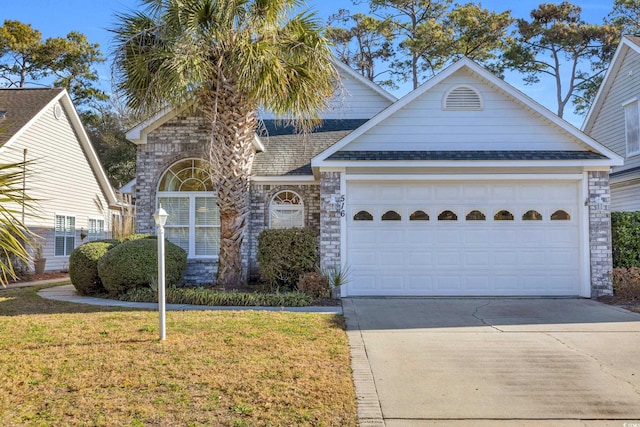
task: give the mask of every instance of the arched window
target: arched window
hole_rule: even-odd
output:
[[[213,184],[204,162],[198,159],[185,159],[176,163],[166,170],[160,180],[157,195],[157,206],[161,206],[169,214],[165,228],[167,239],[185,250],[190,258],[209,258],[218,256],[220,241],[220,221],[216,195]]]
[[[445,210],[438,215],[438,220],[441,221],[456,221],[458,220],[457,213],[456,215],[453,211],[447,210]]]
[[[421,210],[417,210],[410,215],[410,221],[427,221],[429,220],[429,216],[428,214]]]
[[[384,221],[400,221],[401,219],[401,215],[396,212],[397,211],[390,210],[383,214],[381,220]]]
[[[353,217],[354,221],[373,221],[373,218],[372,214],[364,210],[357,212]]]
[[[478,210],[473,210],[466,215],[466,220],[469,221],[482,221],[486,220],[486,218],[485,214]]]
[[[556,210],[551,216],[551,220],[570,220],[570,214],[563,210]]]
[[[494,215],[494,220],[497,221],[510,221],[514,220],[514,217],[512,213],[506,210],[501,210]]]
[[[270,228],[299,228],[304,227],[304,206],[301,197],[293,191],[286,190],[276,193],[271,200],[269,208]]]
[[[530,210],[523,214],[522,219],[523,221],[536,220],[534,221],[542,220],[542,216],[538,211],[534,210]]]

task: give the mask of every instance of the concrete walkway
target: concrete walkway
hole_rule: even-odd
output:
[[[509,299],[343,298],[343,307],[348,326],[361,425],[396,427],[439,426],[625,426],[640,425],[640,314],[585,299]]]

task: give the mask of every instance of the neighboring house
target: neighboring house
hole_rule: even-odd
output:
[[[40,242],[46,260],[46,270],[55,271],[67,268],[69,256],[72,250],[84,241],[99,239],[106,236],[110,220],[109,208],[116,205],[115,195],[93,149],[70,98],[64,89],[24,89],[0,89],[0,112],[4,113],[0,121],[0,153],[0,163],[12,163],[27,160],[32,162],[28,167],[24,188],[28,196],[36,200],[37,216],[26,214],[24,220],[26,225],[41,237]]]
[[[611,211],[640,211],[640,111],[639,107],[640,97],[640,37],[624,36],[619,45],[585,121],[583,131],[624,158],[624,165],[615,167],[610,174],[611,184]]]
[[[345,66],[340,66],[345,95],[326,116],[324,126],[305,138],[266,120],[267,137],[258,137],[250,192],[252,213],[243,251],[245,266],[255,275],[257,235],[266,228],[308,226],[318,231],[322,267],[348,266],[351,280],[341,291],[343,296],[410,296],[427,295],[522,296],[539,295],[591,297],[611,293],[611,246],[609,206],[609,169],[622,163],[622,158],[473,62],[464,58],[398,101]],[[218,249],[219,221],[214,190],[202,167],[209,127],[202,119],[168,111],[132,129],[127,136],[138,145],[136,194],[138,232],[152,232],[155,228],[151,215],[160,203],[170,214],[166,232],[169,239],[189,251],[188,281],[206,282],[214,279]]]

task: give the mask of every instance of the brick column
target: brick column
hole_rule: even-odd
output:
[[[588,176],[589,234],[590,263],[591,279],[591,297],[595,298],[605,295],[611,295],[613,292],[611,279],[612,269],[612,244],[611,229],[609,173],[604,171],[589,171]]]
[[[330,208],[331,200],[333,196],[336,200],[340,198],[340,190],[341,172],[321,172],[320,183],[320,265],[323,270],[332,267],[339,268],[341,257],[340,249],[341,239],[341,217],[339,212]]]

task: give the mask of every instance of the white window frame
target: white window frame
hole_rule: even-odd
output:
[[[187,228],[187,234],[188,244],[186,250],[188,259],[218,259],[220,250],[219,243],[212,253],[201,255],[196,254],[196,240],[198,228],[213,228],[218,230],[218,242],[220,239],[220,221],[219,212],[213,224],[196,225],[196,199],[201,198],[211,199],[217,208],[217,192],[206,189],[214,187],[211,182],[207,183],[201,176],[195,175],[197,171],[203,170],[198,163],[204,163],[204,160],[192,158],[186,158],[178,161],[167,168],[163,173],[158,183],[158,188],[156,194],[156,209],[160,207],[163,198],[184,199],[188,199],[188,223],[184,224],[178,224],[172,221],[171,214],[164,228],[168,231],[167,236],[170,241],[171,228]],[[191,179],[201,180],[203,191],[179,191],[183,183]],[[169,182],[165,184],[175,189],[172,191],[164,191],[159,187],[165,180],[166,174],[174,174],[166,177]],[[193,172],[191,176],[185,180],[183,176],[179,178],[177,174],[190,168]],[[185,167],[179,170],[173,170],[180,164],[184,163]],[[169,207],[164,204],[163,208],[167,209]],[[188,162],[192,162],[190,166],[186,166]],[[172,181],[178,179],[177,183]]]
[[[54,250],[53,248],[54,257],[68,257],[76,246],[76,216],[74,215],[61,214],[57,213],[54,218]],[[58,250],[57,239],[62,236],[63,246],[62,244],[63,253],[58,253],[57,248]],[[60,230],[58,226],[58,218],[64,218],[64,229]],[[71,219],[74,226],[70,226],[69,222]],[[69,245],[69,239],[73,239],[71,245]]]
[[[105,228],[106,222],[104,218],[94,217],[90,217],[87,221],[87,241],[101,240],[106,238],[106,230]],[[96,222],[96,227],[93,226],[92,222]],[[102,226],[100,228],[100,222],[102,222]]]
[[[156,199],[156,209],[160,207],[161,198],[179,198],[188,199],[189,203],[189,213],[188,224],[171,224],[170,218],[165,226],[165,230],[173,228],[188,228],[188,246],[187,257],[190,259],[218,259],[219,255],[219,246],[215,249],[215,253],[211,255],[196,255],[196,232],[198,228],[204,227],[217,228],[219,234],[220,226],[220,220],[218,215],[218,223],[210,225],[196,225],[196,198],[208,198],[213,199],[217,203],[216,192],[158,192]]]
[[[625,118],[625,148],[627,157],[634,156],[640,154],[640,108],[638,104],[638,98],[634,98],[623,103]]]
[[[305,225],[305,212],[303,199],[297,191],[289,190],[281,190],[272,196],[269,205],[268,213],[269,221],[269,228],[303,228]],[[282,212],[294,214],[295,212],[299,212],[300,222],[292,227],[281,227],[274,225],[274,214],[276,210]],[[299,202],[294,204],[278,203],[278,200],[281,199],[280,195],[284,193],[292,193]]]

